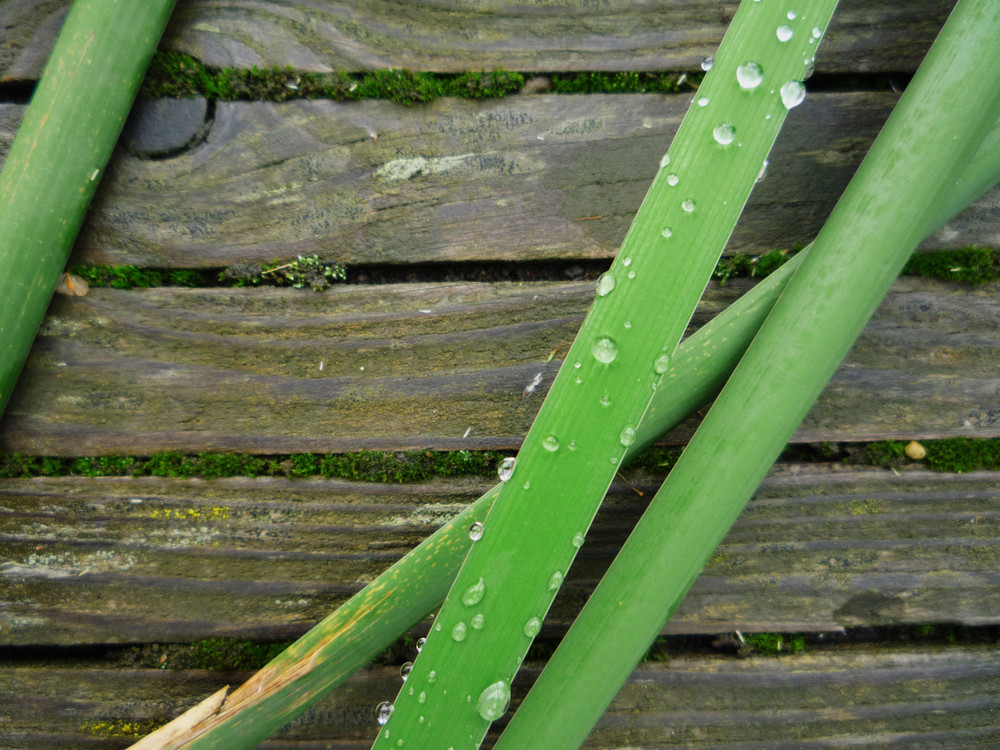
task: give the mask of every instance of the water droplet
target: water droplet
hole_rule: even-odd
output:
[[[623,264],[626,268],[627,267],[631,265],[632,261],[631,257],[627,256],[623,258]]]
[[[656,373],[661,375],[667,372],[670,366],[670,358],[667,353],[663,353],[654,360],[653,368]]]
[[[803,61],[807,68],[803,76],[803,81],[807,80],[813,76],[815,69],[814,58],[810,58]]]
[[[611,406],[611,400],[609,395],[605,394],[600,401],[600,404],[605,407]]]
[[[630,271],[627,275],[627,278],[631,280],[632,279],[634,279],[636,275],[634,271]]]
[[[425,691],[421,691],[418,695],[417,697],[418,703],[423,704],[426,702],[426,697],[427,699],[426,693]]]
[[[769,161],[766,158],[763,162],[761,167],[755,180],[755,184],[760,182],[765,178],[768,165],[769,165]]]
[[[607,364],[611,363],[616,357],[618,352],[618,348],[615,342],[607,337],[602,337],[595,342],[591,349],[592,354],[596,360],[602,363]]]
[[[413,668],[413,662],[408,661],[401,665],[400,670],[401,679],[405,682]],[[411,695],[412,693],[412,686],[411,688]]]
[[[481,602],[486,592],[486,588],[484,580],[481,576],[476,583],[468,587],[464,592],[461,597],[463,604],[467,607],[475,606]]]
[[[576,369],[580,369],[582,366],[582,362],[578,361],[574,363],[574,368]]]
[[[633,325],[631,321],[627,320],[623,324],[626,329],[631,329]]]
[[[435,683],[437,679],[437,675],[436,671],[431,670],[428,674],[427,678],[427,682],[431,684]]]
[[[688,213],[692,213],[696,207],[695,201],[689,198],[683,201],[681,205],[683,210]]]
[[[507,482],[511,477],[514,471],[516,464],[516,458],[512,457],[507,457],[501,461],[498,467],[498,475],[501,481]]]
[[[811,32],[812,38],[817,40],[821,38],[822,34],[822,30],[818,27],[814,27]]]
[[[670,159],[669,153],[662,156],[660,163],[661,168],[665,167],[669,165],[671,160]]]
[[[661,231],[661,233],[662,237],[666,238],[670,238],[672,235],[672,229],[669,227],[664,227]]]
[[[753,89],[759,86],[763,78],[763,72],[760,64],[754,61],[748,61],[737,68],[737,79],[740,86],[745,89]]]
[[[421,637],[416,642],[416,650],[419,654],[422,650],[422,649],[426,642],[426,637]]]
[[[537,636],[541,629],[541,620],[537,617],[532,617],[524,624],[523,631],[526,636],[530,638]]]
[[[700,66],[703,71],[707,72],[711,70],[714,64],[714,56],[708,56],[702,60]]]
[[[470,623],[473,629],[478,630],[482,629],[484,622],[484,616],[482,613],[478,613],[471,618]]]
[[[558,450],[559,446],[559,441],[557,437],[553,435],[550,435],[544,439],[542,444],[545,449],[550,452],[554,452]]]
[[[477,521],[470,526],[469,531],[469,538],[473,541],[478,541],[482,538],[484,531],[484,524]]]
[[[676,186],[679,181],[678,175],[672,173],[667,176],[667,181],[668,185],[672,186]]]
[[[376,706],[376,718],[380,726],[384,726],[388,721],[394,709],[394,707],[392,703],[388,701],[384,701]]]
[[[786,16],[788,20],[794,20],[797,16],[797,14],[793,11],[789,11]]]
[[[597,284],[597,292],[598,296],[603,297],[610,293],[615,288],[615,278],[610,272],[606,272],[599,277]]]
[[[467,625],[463,622],[459,622],[452,628],[452,638],[457,642],[461,642],[466,638],[467,632]]]
[[[583,533],[577,532],[572,539],[572,545],[577,548],[582,546],[585,538]],[[615,457],[612,461],[618,461]]]
[[[781,42],[788,42],[793,37],[794,33],[793,29],[789,25],[785,24],[778,27],[776,31],[777,38]]]
[[[583,381],[582,377],[578,376],[575,379],[575,383],[577,384],[581,384]]]
[[[442,627],[440,623],[435,623],[434,629],[437,631],[441,631],[442,629]]]
[[[556,570],[550,577],[548,584],[548,591],[556,591],[561,585],[565,575],[560,571]]]
[[[730,123],[726,122],[719,125],[714,128],[713,133],[714,140],[721,145],[728,145],[734,140],[735,134],[734,126]]]
[[[527,480],[523,485],[523,489],[525,490],[529,490],[531,486],[530,480]]]
[[[780,87],[780,95],[784,105],[788,110],[801,104],[805,97],[805,88],[801,82],[792,80],[787,82]]]
[[[703,107],[707,106],[710,101],[708,97],[703,96],[698,98],[697,102],[698,106]]]
[[[573,441],[569,443],[568,448],[570,451],[575,451],[577,447],[577,445],[575,441]]]
[[[490,685],[482,691],[477,702],[477,709],[481,717],[488,721],[495,721],[500,718],[506,713],[510,700],[510,689],[506,682],[499,681]]]
[[[626,426],[619,435],[620,442],[623,446],[627,447],[633,444],[636,439],[636,431],[634,427],[630,426]]]

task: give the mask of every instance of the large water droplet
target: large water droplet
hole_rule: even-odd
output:
[[[801,82],[793,80],[787,82],[780,87],[780,95],[784,105],[788,110],[801,104],[805,97],[805,88]]]
[[[713,133],[714,140],[721,145],[728,145],[734,140],[735,134],[735,129],[732,123],[727,122],[719,125],[714,128]]]
[[[452,628],[452,638],[457,642],[461,642],[466,638],[467,632],[467,625],[463,622],[459,622]]]
[[[482,629],[484,622],[484,616],[482,613],[478,613],[471,618],[470,623],[473,629],[478,630]]]
[[[631,426],[626,426],[620,434],[620,442],[623,446],[627,447],[633,444],[636,439],[636,429]]]
[[[793,29],[788,24],[783,24],[777,28],[776,33],[777,37],[780,42],[788,42],[793,37],[794,33]]]
[[[654,360],[653,368],[656,373],[661,375],[667,372],[670,366],[670,358],[667,353],[663,353]]]
[[[698,98],[697,103],[699,107],[704,107],[708,105],[710,101],[708,97],[703,96]]]
[[[417,653],[421,653],[422,649],[426,642],[426,638],[421,636],[416,642],[416,649]]]
[[[565,575],[560,571],[556,569],[550,577],[548,584],[548,591],[556,591],[561,585]]]
[[[618,351],[617,344],[611,339],[607,337],[602,337],[595,342],[592,346],[591,351],[595,359],[600,362],[606,364],[610,364],[616,358]]]
[[[606,272],[599,277],[597,284],[597,292],[598,296],[603,297],[610,293],[615,288],[615,278],[610,272]]]
[[[666,238],[670,238],[672,235],[672,229],[669,227],[664,227],[661,231],[661,233],[662,237]]]
[[[714,56],[708,56],[702,60],[700,66],[703,71],[707,72],[711,70],[714,64]]]
[[[530,638],[537,636],[541,629],[541,620],[537,617],[532,617],[524,624],[523,631],[526,636]]]
[[[683,210],[688,213],[692,213],[696,207],[694,200],[689,198],[683,201],[681,205]]]
[[[413,667],[413,662],[408,661],[401,665],[400,672],[401,677],[404,682],[406,681]]]
[[[672,186],[676,186],[679,181],[678,175],[672,173],[667,176],[667,181],[668,185]]]
[[[760,64],[754,61],[748,61],[737,68],[737,79],[740,86],[745,89],[753,89],[761,84],[763,77],[763,72]]]
[[[482,691],[477,702],[477,709],[481,717],[488,721],[495,721],[500,718],[506,713],[510,700],[510,689],[506,682],[499,681],[490,685]]]
[[[501,461],[498,467],[498,475],[501,481],[507,482],[513,474],[516,464],[516,458],[512,457],[507,457]]]
[[[484,531],[484,524],[477,521],[470,526],[469,531],[469,536],[472,541],[478,541],[482,538]]]
[[[542,444],[545,449],[550,452],[554,452],[558,450],[559,446],[559,441],[557,437],[553,435],[549,435],[543,440]]]
[[[573,546],[577,548],[582,546],[585,538],[583,533],[577,532],[573,537],[571,541]],[[615,457],[614,461],[618,460]]]
[[[486,592],[486,588],[484,580],[481,576],[476,583],[468,587],[463,593],[461,598],[464,605],[468,607],[474,606],[481,602]]]
[[[378,723],[383,726],[387,723],[394,709],[394,707],[392,703],[388,701],[382,701],[376,708],[376,718]]]

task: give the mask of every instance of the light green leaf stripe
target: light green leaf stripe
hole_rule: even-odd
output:
[[[513,465],[504,470],[501,490],[435,622],[427,642],[373,747],[381,750],[403,746],[455,748],[477,748],[490,723],[506,713],[510,683],[540,625],[626,451],[636,441],[638,427],[723,248],[789,108],[802,102],[802,82],[836,2],[814,2],[797,14],[771,3],[749,1],[742,4],[691,109],[683,122],[612,267],[597,283],[598,296]]]
[[[1000,113],[1000,77],[983,72],[1000,70],[1000,7],[989,0],[961,0],[859,170],[691,442],[501,738],[498,750],[577,748],[689,588],[835,370],[922,237],[926,219],[953,187]]]

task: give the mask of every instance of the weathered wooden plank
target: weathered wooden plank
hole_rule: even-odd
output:
[[[167,642],[225,635],[281,639],[303,632],[490,486],[485,480],[457,480],[395,486],[326,480],[242,479],[210,480],[69,477],[0,481],[0,645]],[[921,471],[839,470],[824,467],[784,466],[772,473],[718,550],[666,630],[673,633],[835,630],[848,626],[943,622],[981,624],[1000,623],[1000,474],[939,475]],[[632,476],[632,483],[646,492],[641,498],[628,484],[615,484],[546,623],[546,633],[561,632],[585,599],[655,491],[652,480]]]
[[[1000,651],[991,647],[906,648],[883,646],[864,649],[822,649],[792,657],[736,659],[732,657],[689,655],[673,656],[667,664],[647,663],[636,669],[583,747],[595,750],[628,747],[768,748],[896,745],[911,748],[993,748],[1000,740],[995,714],[1000,708]],[[249,675],[95,668],[63,669],[24,667],[0,669],[0,704],[10,716],[0,731],[0,749],[57,750],[64,748],[124,748],[130,740],[106,736],[134,724],[149,726],[172,717],[181,709]],[[271,750],[337,747],[364,750],[377,729],[374,707],[399,691],[398,668],[382,667],[360,672],[275,737],[259,746]],[[515,686],[514,711],[540,665],[526,667]]]
[[[147,160],[120,148],[103,180],[73,255],[77,262],[126,263],[148,266],[217,267],[247,260],[263,261],[316,253],[351,264],[480,260],[609,259],[615,254],[691,100],[688,95],[518,96],[492,101],[439,100],[424,106],[406,107],[382,101],[357,102],[218,103],[204,142],[171,158]],[[767,176],[754,192],[728,250],[752,252],[807,243],[815,236],[897,99],[894,93],[813,94],[791,114],[772,154]],[[1000,246],[1000,190],[994,190],[928,241],[927,247]],[[17,108],[0,104],[0,143],[11,136]]]
[[[698,62],[715,51],[739,3],[704,0],[657,0],[600,2],[555,0],[527,4],[503,0],[446,3],[379,0],[346,3],[191,0],[180,0],[162,46],[185,51],[214,66],[292,66],[311,71],[362,70],[396,67],[453,72],[498,68],[523,71],[624,70],[697,70]],[[912,0],[904,5],[883,0],[844,0],[830,27],[818,64],[820,72],[897,72],[914,70],[953,6],[955,0]],[[38,77],[69,0],[8,0],[0,10],[0,81]],[[800,12],[802,24],[809,18]]]
[[[592,282],[477,284],[448,283],[333,287],[322,293],[284,289],[159,289],[128,291],[95,288],[86,297],[55,299],[0,427],[0,450],[52,455],[152,454],[162,450],[276,453],[425,448],[456,449],[515,448],[525,435],[595,293]],[[1000,346],[1000,288],[996,283],[975,288],[910,278],[898,282],[796,436],[796,441],[881,439],[887,437],[995,436],[1000,433],[1000,382],[996,354]],[[525,399],[523,391],[539,372],[544,377],[536,393]],[[670,436],[675,443],[688,439],[692,424]],[[707,307],[716,307],[727,298],[724,293]]]

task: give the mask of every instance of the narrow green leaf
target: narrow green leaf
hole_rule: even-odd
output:
[[[0,415],[4,411],[87,210],[174,4],[174,0],[151,0],[141,3],[120,3],[109,0],[73,3],[0,174]]]
[[[669,362],[789,108],[802,102],[802,82],[836,1],[814,2],[798,16],[774,4],[749,1],[742,4],[692,107],[687,114],[612,267],[598,282],[596,299],[518,455],[501,471],[501,490],[441,610],[387,724],[378,734],[374,747],[477,747],[490,724],[507,711],[510,683],[540,625],[614,475],[631,445],[656,388],[663,385]]]
[[[925,218],[953,188],[1000,114],[1000,77],[983,72],[1000,70],[1000,8],[987,0],[961,0],[859,170],[671,474],[504,733],[496,748],[544,747],[548,750],[578,747],[697,576],[827,382],[923,235]]]

